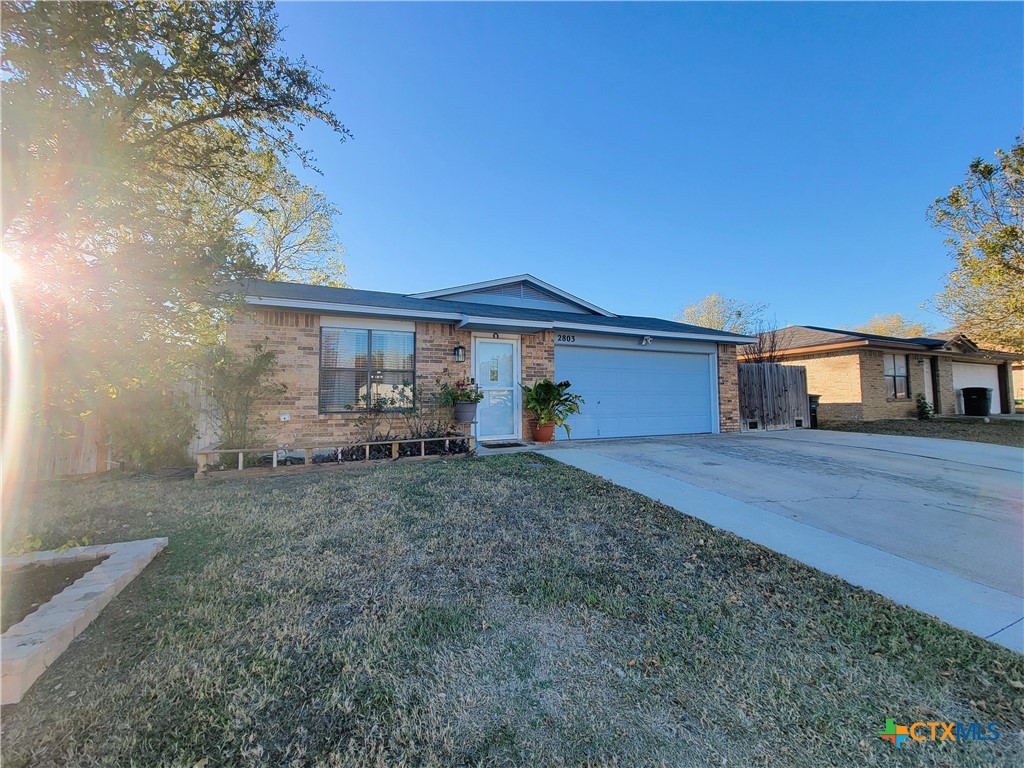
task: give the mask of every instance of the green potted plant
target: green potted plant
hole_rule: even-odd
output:
[[[571,415],[580,413],[580,405],[585,402],[580,395],[568,392],[571,384],[568,380],[556,383],[548,379],[543,379],[531,386],[521,385],[523,392],[523,406],[532,417],[530,422],[534,441],[544,443],[552,441],[556,425],[565,428],[567,438],[571,438],[571,428],[566,422]]]
[[[446,369],[443,377],[436,380],[438,388],[438,401],[442,406],[454,408],[454,420],[458,423],[470,423],[476,420],[477,405],[485,395],[469,377],[462,377],[452,380]]]

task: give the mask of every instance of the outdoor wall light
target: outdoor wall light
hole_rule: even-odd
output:
[[[463,345],[458,345],[453,349],[454,359],[457,362],[465,362],[466,358],[466,349]]]
[[[643,336],[640,342],[640,345],[645,347],[653,344],[653,338],[649,336]]]

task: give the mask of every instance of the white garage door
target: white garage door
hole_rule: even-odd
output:
[[[643,436],[712,432],[714,408],[709,355],[699,354],[566,346],[557,346],[555,352],[556,380],[570,380],[572,391],[582,395],[586,402],[581,408],[582,413],[569,420],[573,439]],[[565,439],[564,430],[559,430],[559,439]]]
[[[998,366],[985,364],[975,364],[954,362],[952,367],[953,383],[954,390],[959,390],[965,387],[986,387],[993,390],[991,409],[991,413],[1001,413],[1002,409],[1001,395],[999,385]]]

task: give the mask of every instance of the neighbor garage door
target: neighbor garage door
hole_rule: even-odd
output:
[[[715,406],[711,379],[712,357],[706,354],[679,353],[648,350],[607,349],[580,346],[555,346],[555,366],[557,380],[570,380],[573,390],[586,400],[581,413],[570,420],[573,438],[603,438],[712,432],[714,425]],[[559,439],[564,438],[564,432],[559,430]]]
[[[993,390],[992,396],[991,413],[1001,413],[1002,406],[997,365],[964,363],[954,362],[952,368],[954,390],[959,390],[965,387],[985,387]]]

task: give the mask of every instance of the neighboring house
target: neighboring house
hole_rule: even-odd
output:
[[[228,329],[228,343],[238,349],[256,343],[277,352],[286,393],[274,402],[263,403],[271,443],[314,446],[344,444],[362,436],[356,422],[369,394],[399,392],[414,380],[423,391],[433,389],[444,368],[456,376],[471,376],[486,394],[478,409],[477,430],[479,440],[529,439],[528,416],[523,413],[520,384],[547,378],[572,381],[572,390],[586,399],[581,414],[571,419],[573,439],[738,431],[736,345],[754,341],[749,337],[652,318],[616,315],[529,275],[519,276],[411,295],[256,280],[246,284],[247,311],[238,312]]]
[[[776,362],[806,367],[809,393],[820,395],[819,419],[862,420],[911,417],[916,415],[915,396],[923,392],[938,414],[952,415],[963,412],[959,391],[966,386],[992,388],[992,413],[1011,413],[1013,404],[1011,367],[1022,356],[980,348],[964,335],[956,335],[948,338],[926,337],[906,339],[812,326],[790,326],[776,331]],[[744,362],[746,349],[739,349],[739,361]]]

